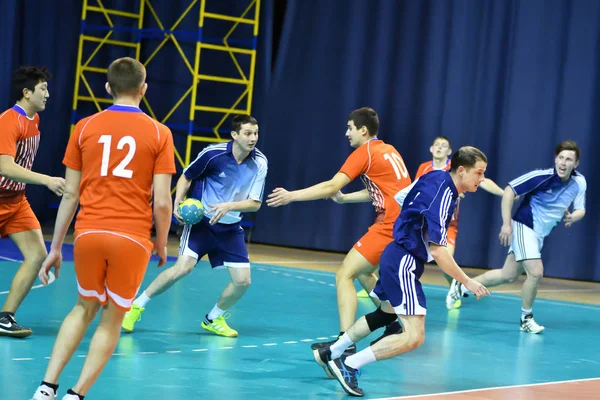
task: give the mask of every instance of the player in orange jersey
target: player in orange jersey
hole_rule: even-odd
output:
[[[430,150],[432,157],[432,161],[427,161],[421,164],[418,169],[415,177],[415,181],[425,174],[435,170],[442,170],[446,171],[450,169],[450,157],[452,153],[450,140],[444,136],[437,136],[434,140]],[[452,256],[454,256],[458,231],[458,218],[460,207],[460,198],[459,198],[447,232],[447,249]],[[479,186],[486,191],[497,196],[502,197],[504,192],[493,180],[486,178]],[[461,306],[461,299],[456,301],[447,299],[446,303],[447,309],[458,308]],[[444,273],[444,275],[449,284],[452,282],[452,278],[448,275]]]
[[[63,178],[50,176],[30,171],[38,149],[40,140],[40,119],[37,113],[44,110],[49,97],[48,82],[50,75],[47,69],[42,67],[21,67],[14,72],[12,79],[13,98],[17,102],[13,107],[0,114],[0,234],[2,238],[8,237],[16,244],[23,256],[24,260],[13,279],[9,293],[0,313],[0,336],[26,337],[32,334],[31,329],[23,327],[17,323],[14,314],[32,287],[47,253],[42,234],[41,227],[25,196],[25,184],[43,185],[59,196],[64,192],[65,182]]]
[[[357,297],[353,283],[356,278],[369,293],[375,286],[378,277],[373,273],[377,272],[380,257],[387,244],[393,241],[393,225],[400,212],[400,208],[394,198],[395,194],[410,184],[411,180],[402,158],[394,147],[378,139],[379,119],[376,112],[369,108],[361,108],[350,112],[346,134],[351,146],[356,149],[348,158],[340,170],[332,179],[304,189],[289,192],[282,188],[276,188],[269,196],[267,202],[268,206],[282,206],[295,201],[305,201],[342,196],[339,191],[354,179],[360,176],[366,189],[345,196],[344,202],[372,202],[378,213],[375,221],[368,231],[353,247],[346,256],[336,274],[337,295],[341,334],[354,323],[357,309]],[[386,330],[387,334],[396,333],[402,328],[396,321]],[[314,348],[326,346],[331,342],[313,344]]]
[[[59,376],[79,345],[87,328],[102,306],[100,321],[91,341],[85,363],[78,381],[62,400],[81,400],[98,377],[114,350],[119,339],[123,317],[130,307],[141,284],[152,253],[156,252],[159,257],[159,268],[166,262],[166,248],[172,210],[170,189],[172,176],[175,172],[173,137],[169,129],[148,116],[139,109],[140,102],[147,89],[145,67],[132,58],[120,58],[108,67],[106,90],[114,97],[114,105],[81,121],[77,124],[69,141],[63,162],[66,166],[66,190],[59,208],[50,252],[40,271],[40,280],[46,284],[49,270],[54,267],[58,278],[62,259],[61,248],[65,235],[79,203],[81,207],[75,223],[74,263],[79,295],[76,305],[65,319],[58,334],[44,379],[34,395],[34,400],[55,400]],[[151,242],[153,216],[156,230],[156,240]]]

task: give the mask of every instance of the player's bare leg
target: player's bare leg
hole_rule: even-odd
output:
[[[183,255],[178,257],[177,261],[173,266],[166,269],[160,274],[158,275],[144,292],[150,299],[166,291],[179,280],[189,274],[197,263],[197,259],[186,255]]]
[[[544,326],[537,324],[533,318],[533,306],[537,293],[538,287],[543,276],[543,264],[541,259],[529,259],[521,262],[527,274],[527,277],[523,285],[522,292],[522,308],[520,328],[523,331],[530,333],[540,333],[545,329]]]
[[[217,303],[218,307],[223,310],[226,310],[232,306],[245,294],[251,283],[251,269],[246,267],[236,268],[229,267],[228,270],[231,278],[231,282],[227,286],[222,293]]]
[[[44,242],[41,230],[37,229],[8,235],[17,246],[23,255],[24,260],[13,279],[10,290],[1,311],[14,313],[18,308],[31,289],[36,279],[42,264],[48,254]]]
[[[79,298],[76,304],[72,310],[63,321],[55,342],[47,369],[44,377],[44,381],[52,384],[57,384],[59,377],[65,366],[79,345],[90,323],[94,320],[101,305],[99,302],[92,300],[86,300]]]
[[[9,293],[0,312],[0,336],[5,336],[21,338],[30,336],[32,332],[30,328],[23,327],[17,323],[14,314],[17,310],[31,289],[36,279],[42,264],[47,255],[47,251],[45,247],[41,230],[36,229],[32,230],[11,234],[9,236],[17,246],[23,255],[24,259],[12,281]]]
[[[220,336],[231,337],[237,337],[239,333],[227,325],[224,315],[225,311],[231,307],[244,295],[251,283],[251,274],[249,267],[227,267],[231,278],[231,282],[227,286],[222,293],[218,301],[213,308],[205,317],[201,325],[203,329]]]
[[[120,336],[121,324],[125,311],[117,307],[109,300],[108,304],[103,308],[99,324],[93,336],[80,377],[73,389],[77,394],[84,395],[87,393],[97,379],[116,348]]]
[[[369,279],[368,274],[373,274],[378,268],[369,263],[365,257],[353,248],[347,254],[336,274],[336,281],[337,297],[340,326],[340,331],[345,332],[348,328],[354,324],[358,305],[358,301],[354,284],[354,280],[360,276],[367,274],[367,280]]]

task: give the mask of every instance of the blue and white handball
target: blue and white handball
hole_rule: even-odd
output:
[[[188,198],[179,204],[178,211],[185,224],[194,225],[201,221],[204,215],[204,209],[202,203],[198,200],[194,198]]]

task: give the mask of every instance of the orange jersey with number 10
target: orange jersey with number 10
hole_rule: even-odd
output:
[[[98,229],[132,234],[147,238],[151,238],[152,218],[152,187],[154,174],[175,174],[175,169],[173,140],[171,132],[167,127],[152,119],[135,106],[114,105],[105,110],[78,122],[69,141],[63,163],[70,169],[81,171],[82,176],[80,186],[80,209],[76,222],[75,229]]]
[[[360,176],[370,195],[372,202],[377,212],[376,222],[385,223],[394,223],[400,212],[400,208],[394,197],[399,191],[411,184],[411,179],[402,157],[394,147],[374,137],[359,147],[349,156],[339,172],[344,173],[352,180]]]

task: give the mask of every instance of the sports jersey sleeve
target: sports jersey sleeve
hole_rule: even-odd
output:
[[[263,197],[264,193],[265,182],[268,168],[267,164],[267,160],[259,157],[259,168],[256,176],[251,186],[248,198],[257,201],[262,202]]]
[[[416,180],[412,182],[412,183],[401,190],[393,197],[402,209],[403,205],[403,204],[406,197],[418,181],[417,177]]]
[[[579,187],[579,191],[573,202],[573,206],[574,210],[585,210],[586,206],[586,198],[585,198],[587,186],[586,179],[581,176],[576,178],[576,182],[578,183]]]
[[[553,169],[549,169],[545,170],[535,170],[520,176],[517,178],[509,182],[508,184],[513,190],[516,195],[520,196],[528,193],[538,188],[552,177],[553,173]]]
[[[448,218],[454,211],[452,195],[453,196],[451,188],[445,183],[441,183],[433,197],[433,198],[427,209],[422,212],[427,222],[428,241],[443,246],[447,246],[447,227],[446,222]]]
[[[198,178],[210,171],[210,163],[211,159],[216,155],[215,150],[212,146],[208,146],[200,152],[195,160],[191,163],[183,170],[183,174],[190,180]]]
[[[0,119],[0,155],[10,155],[14,157],[16,156],[16,148],[18,140],[20,135],[20,131],[18,122],[7,111]]]
[[[362,145],[353,152],[346,160],[339,172],[343,173],[353,180],[360,175],[364,173],[368,170],[369,164],[369,156],[368,151],[366,145]]]
[[[80,171],[82,170],[82,164],[81,149],[79,144],[81,133],[82,127],[81,120],[75,127],[75,128],[69,139],[63,160],[63,164],[67,167],[73,170]]]
[[[153,174],[175,174],[176,170],[174,157],[175,157],[174,151],[174,147],[173,138],[171,131],[166,127],[160,127],[162,128],[160,132],[162,140],[161,146],[158,152],[154,165],[154,169]]]

